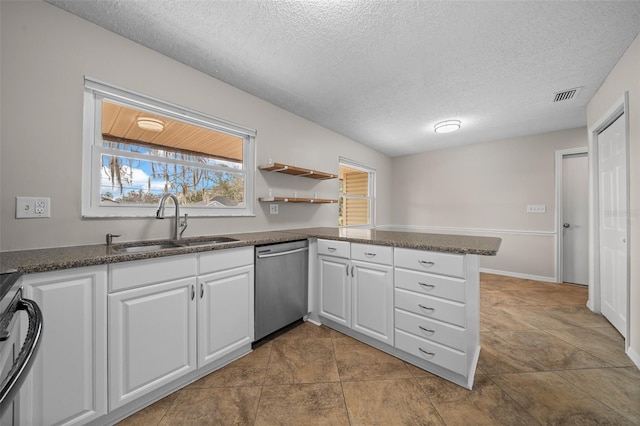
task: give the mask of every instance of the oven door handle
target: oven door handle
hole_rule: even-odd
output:
[[[41,341],[43,321],[43,316],[40,308],[35,301],[28,299],[19,299],[16,304],[16,311],[23,310],[27,312],[28,318],[28,328],[24,343],[11,369],[0,385],[0,416],[2,416],[7,408],[11,406],[11,402],[22,384],[26,378],[35,358],[39,346]]]

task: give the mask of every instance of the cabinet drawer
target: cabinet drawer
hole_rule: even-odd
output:
[[[393,265],[393,248],[389,246],[385,246],[351,243],[351,259],[388,265]]]
[[[198,273],[201,275],[207,273],[220,271],[248,265],[253,265],[254,261],[254,246],[246,247],[232,249],[216,250],[214,251],[199,253]]]
[[[425,317],[407,312],[396,308],[395,313],[395,327],[419,337],[433,341],[466,353],[466,333],[465,329],[441,322],[429,319]]]
[[[419,294],[400,289],[395,289],[395,307],[420,315],[430,318],[446,322],[462,327],[466,327],[466,318],[465,305],[461,303]]]
[[[395,284],[396,288],[401,288],[423,294],[454,300],[460,302],[465,302],[465,281],[460,279],[397,268],[395,270]]]
[[[194,253],[188,255],[164,257],[145,260],[126,262],[109,265],[109,291],[113,292],[157,283],[170,281],[195,276],[197,271],[197,257]]]
[[[318,239],[318,254],[325,255],[347,258],[351,257],[350,256],[350,243],[343,241],[328,240]]]
[[[395,348],[411,354],[419,358],[447,369],[464,376],[468,376],[467,365],[467,358],[465,353],[441,345],[437,343],[426,340],[397,329],[395,330]]]
[[[464,255],[434,252],[408,249],[395,248],[395,266],[410,269],[437,274],[447,275],[456,277],[465,278],[465,268]]]

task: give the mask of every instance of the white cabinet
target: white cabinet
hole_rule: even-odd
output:
[[[25,296],[36,301],[43,312],[43,330],[41,346],[32,369],[20,395],[20,423],[26,425],[64,425],[84,424],[107,413],[107,354],[106,350],[107,336],[107,266],[99,266],[27,275],[23,277]]]
[[[191,278],[186,278],[115,293],[109,295],[109,370],[110,408],[115,409],[196,369],[196,312],[195,289],[196,282],[195,275]]]
[[[212,364],[230,354],[250,351],[253,338],[253,247],[242,248],[115,264],[110,267],[109,322],[109,393],[110,409],[116,409],[205,366]]]
[[[393,268],[389,266],[356,261],[352,261],[353,274],[352,287],[353,298],[352,309],[352,328],[356,331],[374,338],[388,344],[393,344]]]
[[[397,248],[395,254],[395,348],[412,356],[411,362],[466,387],[471,388],[479,352],[479,276],[477,262],[477,256],[431,252]]]
[[[350,261],[347,259],[323,255],[319,255],[318,259],[320,294],[320,310],[319,315],[347,327],[350,327],[351,321],[350,315],[351,311],[350,306],[351,297],[350,286]]]
[[[389,247],[325,240],[318,240],[318,257],[320,280],[320,316],[372,338],[392,346],[394,337],[393,314],[393,249]],[[350,254],[350,259],[344,256]]]
[[[254,281],[253,248],[249,247],[221,252],[201,254],[199,265],[200,273],[209,272],[198,277],[199,292],[198,299],[198,368],[218,360],[222,357],[244,347],[250,347],[254,336]]]

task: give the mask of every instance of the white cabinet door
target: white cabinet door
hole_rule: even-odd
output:
[[[239,348],[252,343],[254,334],[254,308],[253,304],[254,282],[254,269],[253,265],[246,266],[209,274],[198,278],[199,291],[198,316],[198,367],[202,367]]]
[[[193,277],[110,294],[108,298],[109,308],[109,393],[110,409],[115,409],[194,370],[196,366],[196,279]]]
[[[107,391],[106,328],[107,319],[106,306],[107,266],[100,266],[28,275],[23,280],[26,297],[36,301],[43,312],[43,330],[41,347],[21,396],[20,423],[27,425],[61,425],[84,424],[107,413]]]
[[[350,260],[322,255],[318,257],[320,280],[320,311],[319,315],[334,321],[339,324],[349,327],[351,323],[350,314],[350,279],[349,270],[350,264]]]
[[[373,338],[393,346],[394,326],[394,307],[393,268],[389,266],[366,262],[352,261],[353,269],[353,276],[352,287],[353,291],[352,318],[352,329]]]

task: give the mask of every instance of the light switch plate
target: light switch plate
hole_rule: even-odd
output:
[[[546,205],[527,205],[527,213],[546,213]]]
[[[278,204],[270,204],[270,214],[273,215],[278,214]]]
[[[50,218],[50,197],[16,197],[16,218]]]

